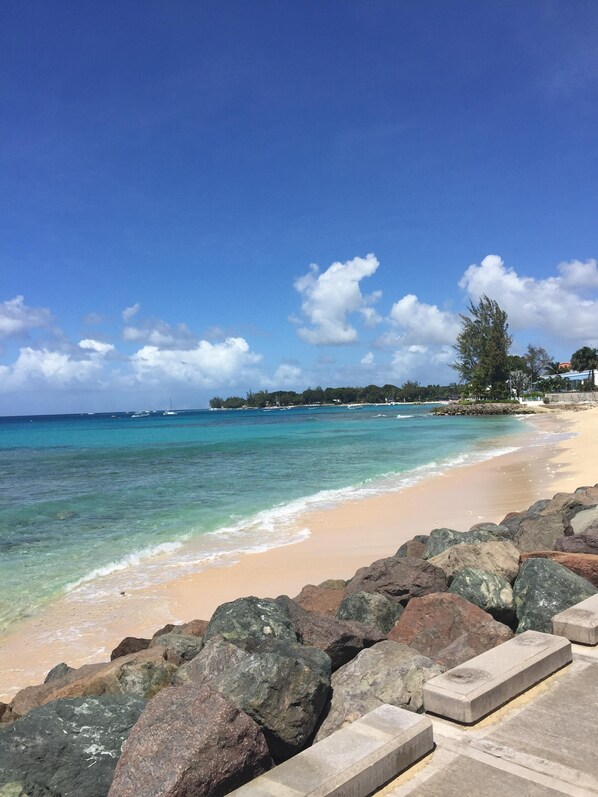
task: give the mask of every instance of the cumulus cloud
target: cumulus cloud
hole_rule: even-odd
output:
[[[303,298],[301,310],[311,327],[299,327],[298,334],[307,342],[318,345],[338,345],[352,343],[358,339],[357,330],[348,322],[348,315],[358,311],[364,311],[366,322],[372,323],[377,320],[375,314],[368,314],[368,308],[380,298],[381,293],[377,292],[369,296],[364,296],[360,289],[360,282],[363,278],[373,275],[379,266],[379,262],[373,254],[369,254],[364,258],[357,257],[343,263],[337,261],[322,273],[317,265],[312,264],[308,273],[295,281],[294,287]]]
[[[5,393],[11,390],[42,385],[52,387],[63,387],[76,383],[83,384],[101,371],[102,367],[101,359],[93,356],[77,358],[68,352],[52,350],[41,348],[23,347],[20,351],[17,359],[11,366],[0,366],[0,382],[1,388]]]
[[[460,329],[459,317],[452,313],[440,310],[437,306],[420,302],[417,296],[413,294],[407,294],[393,305],[390,315],[392,323],[400,330],[399,334],[403,343],[418,345],[437,344],[442,345],[451,344],[455,341]]]
[[[122,332],[122,339],[128,342],[143,343],[161,348],[170,348],[174,349],[193,348],[197,343],[197,338],[184,322],[173,326],[159,319],[149,319],[137,326],[125,326]]]
[[[250,351],[249,345],[245,339],[229,337],[222,343],[212,343],[202,339],[193,349],[162,349],[154,345],[146,345],[130,357],[130,362],[138,380],[144,382],[154,382],[166,378],[183,381],[203,387],[210,387],[234,383],[250,375],[254,370],[254,366],[262,360],[261,355]]]
[[[51,315],[49,309],[32,307],[26,306],[23,295],[19,295],[12,299],[4,302],[0,304],[0,339],[22,336],[26,336],[30,329],[44,327],[48,327],[51,322]]]
[[[137,314],[140,309],[140,303],[136,303],[124,309],[121,314],[124,321],[127,322]]]
[[[82,349],[89,352],[93,352],[103,356],[107,354],[115,351],[114,345],[92,339],[84,339],[79,342],[78,346]]]
[[[361,365],[369,366],[373,364],[374,362],[374,356],[372,352],[368,352],[362,357],[361,362],[360,360]]]
[[[598,286],[598,272],[596,260],[589,260],[584,263],[576,260],[558,265],[558,275],[543,279],[521,276],[512,268],[506,268],[502,259],[496,255],[487,255],[479,265],[473,264],[465,272],[458,285],[476,302],[483,293],[497,301],[508,314],[511,327],[515,329],[534,327],[568,340],[588,343],[595,345],[598,341],[598,299],[588,297]]]
[[[271,381],[272,386],[286,387],[297,386],[302,377],[303,373],[299,366],[287,363],[283,363],[277,368]]]

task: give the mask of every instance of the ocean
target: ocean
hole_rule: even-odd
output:
[[[521,421],[512,417],[459,418],[431,416],[428,405],[399,405],[224,411],[186,411],[175,414],[107,414],[0,418],[0,632],[5,632],[19,621],[42,611],[52,600],[68,592],[82,592],[91,600],[105,592],[169,579],[174,575],[222,565],[239,552],[262,550],[299,541],[310,532],[295,522],[303,511],[352,498],[399,489],[436,472],[512,450],[507,437],[521,430]]]

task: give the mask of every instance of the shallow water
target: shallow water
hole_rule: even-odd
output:
[[[121,573],[128,583],[160,582],[165,576],[165,567],[192,571],[213,565],[232,552],[264,549],[292,541],[302,534],[291,521],[306,507],[330,504],[347,498],[395,489],[437,471],[498,453],[501,438],[521,429],[521,422],[511,417],[453,418],[430,416],[428,407],[414,405],[296,408],[285,410],[210,411],[182,412],[174,416],[133,417],[129,414],[0,418],[0,630],[6,630],[16,621],[33,614],[65,591],[101,589],[101,576]]]

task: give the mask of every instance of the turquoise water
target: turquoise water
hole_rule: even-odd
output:
[[[235,551],[259,550],[295,541],[306,533],[293,522],[306,507],[330,504],[350,497],[396,489],[433,472],[498,452],[503,437],[521,428],[514,418],[434,418],[427,407],[408,405],[366,407],[327,407],[245,411],[200,411],[142,417],[127,415],[59,416],[0,419],[0,631],[40,610],[45,604],[66,591],[84,589],[101,591],[107,577],[128,585],[166,578],[175,568],[181,573],[216,565]]]

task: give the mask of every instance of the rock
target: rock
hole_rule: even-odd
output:
[[[181,663],[181,659],[164,648],[155,648],[134,653],[105,664],[86,665],[70,672],[62,678],[43,685],[27,687],[16,694],[10,706],[15,717],[23,716],[32,709],[57,699],[109,694],[131,694],[146,698],[152,697],[165,686],[169,685],[176,670]]]
[[[200,685],[208,683],[214,678],[250,656],[245,650],[220,636],[211,638],[205,645],[200,653],[190,661],[182,665],[176,672],[172,681],[174,685],[181,685],[190,682]]]
[[[404,644],[385,640],[372,648],[362,651],[355,659],[338,670],[332,677],[333,694],[329,710],[314,740],[318,742],[340,728],[385,703],[416,712],[423,711],[422,685],[428,680],[440,674],[443,670],[428,658]]]
[[[363,649],[369,647],[385,638],[385,634],[375,627],[371,627],[358,622],[346,622],[326,615],[306,611],[287,596],[280,596],[277,600],[291,618],[298,641],[304,645],[317,648],[325,653],[331,658],[333,672],[352,659]]]
[[[182,660],[186,662],[190,661],[199,653],[203,646],[203,638],[188,634],[179,633],[174,630],[168,633],[159,635],[151,640],[149,648],[160,647],[164,647],[178,655]]]
[[[0,794],[29,795],[45,795],[49,797],[106,797],[123,744],[146,705],[146,701],[135,696],[108,695],[104,696],[59,700],[33,710],[26,716],[0,731]],[[8,783],[14,784],[14,792],[6,790]]]
[[[494,535],[495,538],[501,540],[511,540],[511,533],[508,527],[490,522],[481,522],[471,526],[469,531],[475,531],[480,530],[489,532]]]
[[[164,626],[156,631],[151,638],[155,638],[163,634],[171,632],[177,628],[179,628],[182,626],[176,626],[171,623],[169,623]]]
[[[254,721],[220,695],[207,686],[189,685],[165,689],[150,702],[125,743],[108,797],[221,797],[269,769],[271,762],[264,736]]]
[[[151,639],[132,637],[125,637],[114,649],[111,653],[110,658],[112,660],[138,651],[148,649]]]
[[[246,641],[252,655],[210,681],[210,685],[257,722],[263,731],[273,759],[278,763],[297,753],[308,743],[327,701],[330,689],[331,661],[326,654],[315,648],[309,648],[288,640],[272,638],[258,641],[255,637]]]
[[[495,541],[500,538],[497,534],[484,528],[475,528],[467,532],[462,532],[456,531],[446,528],[441,528],[432,530],[424,551],[423,558],[429,560],[439,555],[451,547],[456,545]]]
[[[550,549],[561,536],[571,534],[572,530],[568,520],[557,514],[546,515],[541,513],[540,515],[530,515],[522,517],[517,524],[513,539],[515,546],[521,551],[528,551]]]
[[[540,499],[533,504],[529,507],[528,512],[533,513],[538,513],[544,511],[551,503],[550,499]]]
[[[71,672],[75,669],[70,667],[65,663],[63,662],[56,665],[49,671],[44,680],[44,685],[51,682],[62,678],[70,672]]]
[[[347,587],[347,594],[364,591],[380,593],[392,600],[398,601],[404,604],[413,597],[418,597],[429,593],[446,591],[447,585],[445,574],[440,568],[431,563],[418,558],[402,558],[391,557],[374,562],[371,566],[359,569]]]
[[[579,512],[598,505],[598,485],[593,486],[585,486],[578,488],[572,493],[557,493],[541,511],[545,515],[556,513],[564,517],[567,521],[571,521]]]
[[[513,632],[504,625],[496,621],[486,612],[457,595],[450,593],[440,593],[412,599],[388,636],[390,640],[405,643],[445,668],[452,668],[485,651],[513,637]]]
[[[467,567],[472,567],[496,574],[510,582],[516,577],[519,567],[519,551],[512,543],[505,541],[493,541],[458,545],[452,546],[428,562],[442,569],[450,583],[457,572]]]
[[[536,552],[523,553],[521,556],[522,560],[533,558],[544,558],[549,559],[558,563],[590,582],[593,586],[598,588],[598,555],[581,553],[581,554],[558,551],[538,551]]]
[[[562,537],[558,538],[554,544],[554,550],[572,553],[587,554],[598,554],[598,524],[589,527],[581,533],[570,536]]]
[[[529,630],[552,633],[552,616],[595,594],[597,589],[586,580],[556,562],[543,558],[532,558],[524,561],[513,588],[514,600],[518,621],[517,633]]]
[[[477,568],[465,568],[457,572],[449,588],[449,592],[458,595],[491,615],[498,621],[512,627],[515,621],[515,616],[512,587],[508,581],[495,574],[484,571]]]
[[[344,590],[346,586],[347,582],[343,579],[327,579],[318,585],[318,586],[322,588],[331,589],[340,589]]]
[[[378,593],[356,592],[345,596],[337,612],[337,618],[341,620],[356,621],[380,630],[383,634],[387,634],[403,611],[401,604],[392,601],[384,595]]]
[[[301,591],[299,595],[292,600],[308,612],[319,612],[334,617],[344,595],[344,588],[332,588],[310,585],[306,585]]]
[[[203,637],[210,621],[200,619],[196,619],[183,624],[180,628],[180,633],[199,637]],[[173,632],[178,632],[178,626],[173,629]]]
[[[426,543],[414,538],[403,543],[396,552],[395,557],[399,558],[403,557],[414,558],[422,558],[426,545]]]
[[[580,534],[589,529],[598,527],[598,505],[579,511],[571,520],[571,525],[575,535]]]
[[[204,634],[204,643],[214,636],[220,635],[230,640],[255,636],[260,638],[267,637],[285,638],[296,642],[296,636],[290,619],[281,607],[272,599],[261,599],[251,596],[223,604],[216,609]]]

